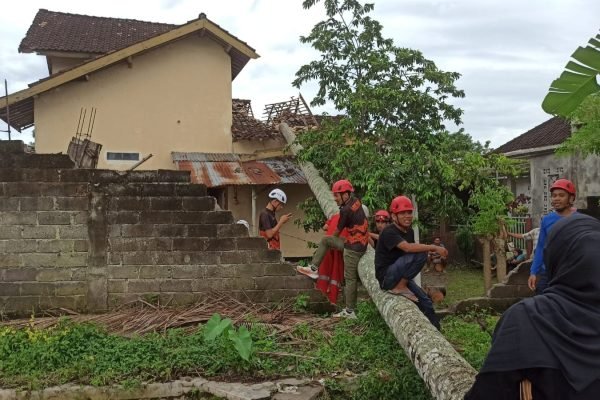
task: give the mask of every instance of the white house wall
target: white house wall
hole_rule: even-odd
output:
[[[531,181],[531,193],[532,201],[531,212],[534,226],[539,226],[539,222],[542,216],[552,211],[549,188],[556,179],[564,178],[572,180],[577,189],[577,195],[575,205],[578,208],[584,209],[588,207],[587,202],[587,197],[592,196],[600,196],[600,157],[596,156],[590,156],[584,159],[574,156],[568,156],[560,157],[552,153],[542,155],[534,156],[530,157],[531,172],[530,170]]]

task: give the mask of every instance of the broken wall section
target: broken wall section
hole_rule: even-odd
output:
[[[297,276],[290,265],[282,261],[280,252],[267,249],[266,241],[259,237],[249,237],[245,226],[234,224],[231,212],[215,210],[215,199],[207,196],[205,185],[190,184],[188,172],[159,170],[124,173],[106,170],[74,169],[67,155],[37,155],[24,153],[21,142],[0,142],[0,311],[9,314],[29,314],[33,311],[60,307],[89,312],[101,312],[140,298],[172,305],[192,303],[210,295],[213,290],[225,291],[242,301],[271,303],[306,292],[315,303],[326,301],[305,276]]]

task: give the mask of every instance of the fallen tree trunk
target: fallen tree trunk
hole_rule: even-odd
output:
[[[382,316],[428,387],[433,397],[440,400],[458,400],[463,398],[465,393],[472,385],[476,372],[456,351],[452,346],[431,324],[413,303],[401,296],[393,296],[381,290],[375,276],[374,259],[374,251],[370,248],[361,259],[359,265],[359,275],[362,282]],[[319,173],[311,163],[301,163],[300,166],[306,177],[309,185],[325,214],[329,217],[338,211],[327,183],[320,177]],[[294,143],[296,134],[283,122],[279,128],[295,154],[299,149],[298,145]]]

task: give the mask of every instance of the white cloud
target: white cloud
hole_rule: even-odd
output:
[[[373,0],[375,4],[375,17],[383,24],[385,35],[393,38],[397,45],[419,49],[442,69],[459,72],[462,76],[458,83],[468,96],[455,102],[465,109],[464,128],[478,140],[491,140],[493,146],[497,146],[526,131],[550,117],[541,110],[540,105],[550,82],[559,75],[572,52],[598,32],[599,1],[593,0],[497,0],[493,1],[457,0]],[[0,14],[0,79],[8,79],[11,92],[22,89],[46,74],[47,70],[43,57],[18,53],[17,48],[39,8],[74,13],[172,23],[185,23],[204,11],[209,18],[256,49],[262,58],[250,62],[233,83],[233,96],[252,99],[255,115],[261,115],[265,103],[285,100],[298,92],[290,85],[299,66],[317,57],[311,49],[299,43],[298,36],[308,34],[313,25],[324,16],[320,7],[305,11],[300,0],[152,0],[144,2],[106,0],[101,2],[85,2],[69,0],[28,0],[14,3]],[[305,98],[310,99],[317,90],[313,84],[301,89]]]

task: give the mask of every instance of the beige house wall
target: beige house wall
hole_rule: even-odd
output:
[[[84,58],[62,57],[49,57],[49,61],[51,68],[51,75],[61,71],[69,69],[76,66],[87,60]]]
[[[250,154],[259,151],[275,150],[284,148],[286,144],[283,138],[282,140],[275,140],[253,141],[241,141],[233,142],[233,152],[237,154]]]
[[[35,101],[36,149],[38,153],[66,152],[69,141],[76,131],[81,108],[86,108],[89,114],[92,107],[98,109],[91,139],[103,145],[97,168],[118,169],[128,169],[136,161],[107,161],[106,152],[139,152],[140,159],[152,153],[153,157],[144,164],[143,169],[174,169],[170,156],[170,151],[188,151],[226,153],[232,152],[231,131],[231,59],[222,46],[209,38],[194,35],[133,57],[131,66],[125,61],[89,75],[89,80],[74,81],[42,94]]]
[[[307,241],[318,243],[324,232],[309,233],[305,233],[303,229],[296,226],[293,222],[295,219],[303,218],[304,214],[297,206],[301,202],[307,198],[314,196],[307,185],[299,184],[288,184],[279,186],[288,196],[288,202],[282,211],[277,212],[278,221],[280,215],[286,213],[293,213],[292,219],[281,228],[281,250],[284,257],[311,257],[315,249],[307,248]],[[254,186],[257,194],[256,205],[256,226],[253,230],[252,221],[252,187],[248,186],[233,186],[228,188],[227,208],[232,211],[235,220],[244,219],[251,225],[250,230],[250,235],[258,235],[258,216],[268,203],[268,193],[272,186]]]

